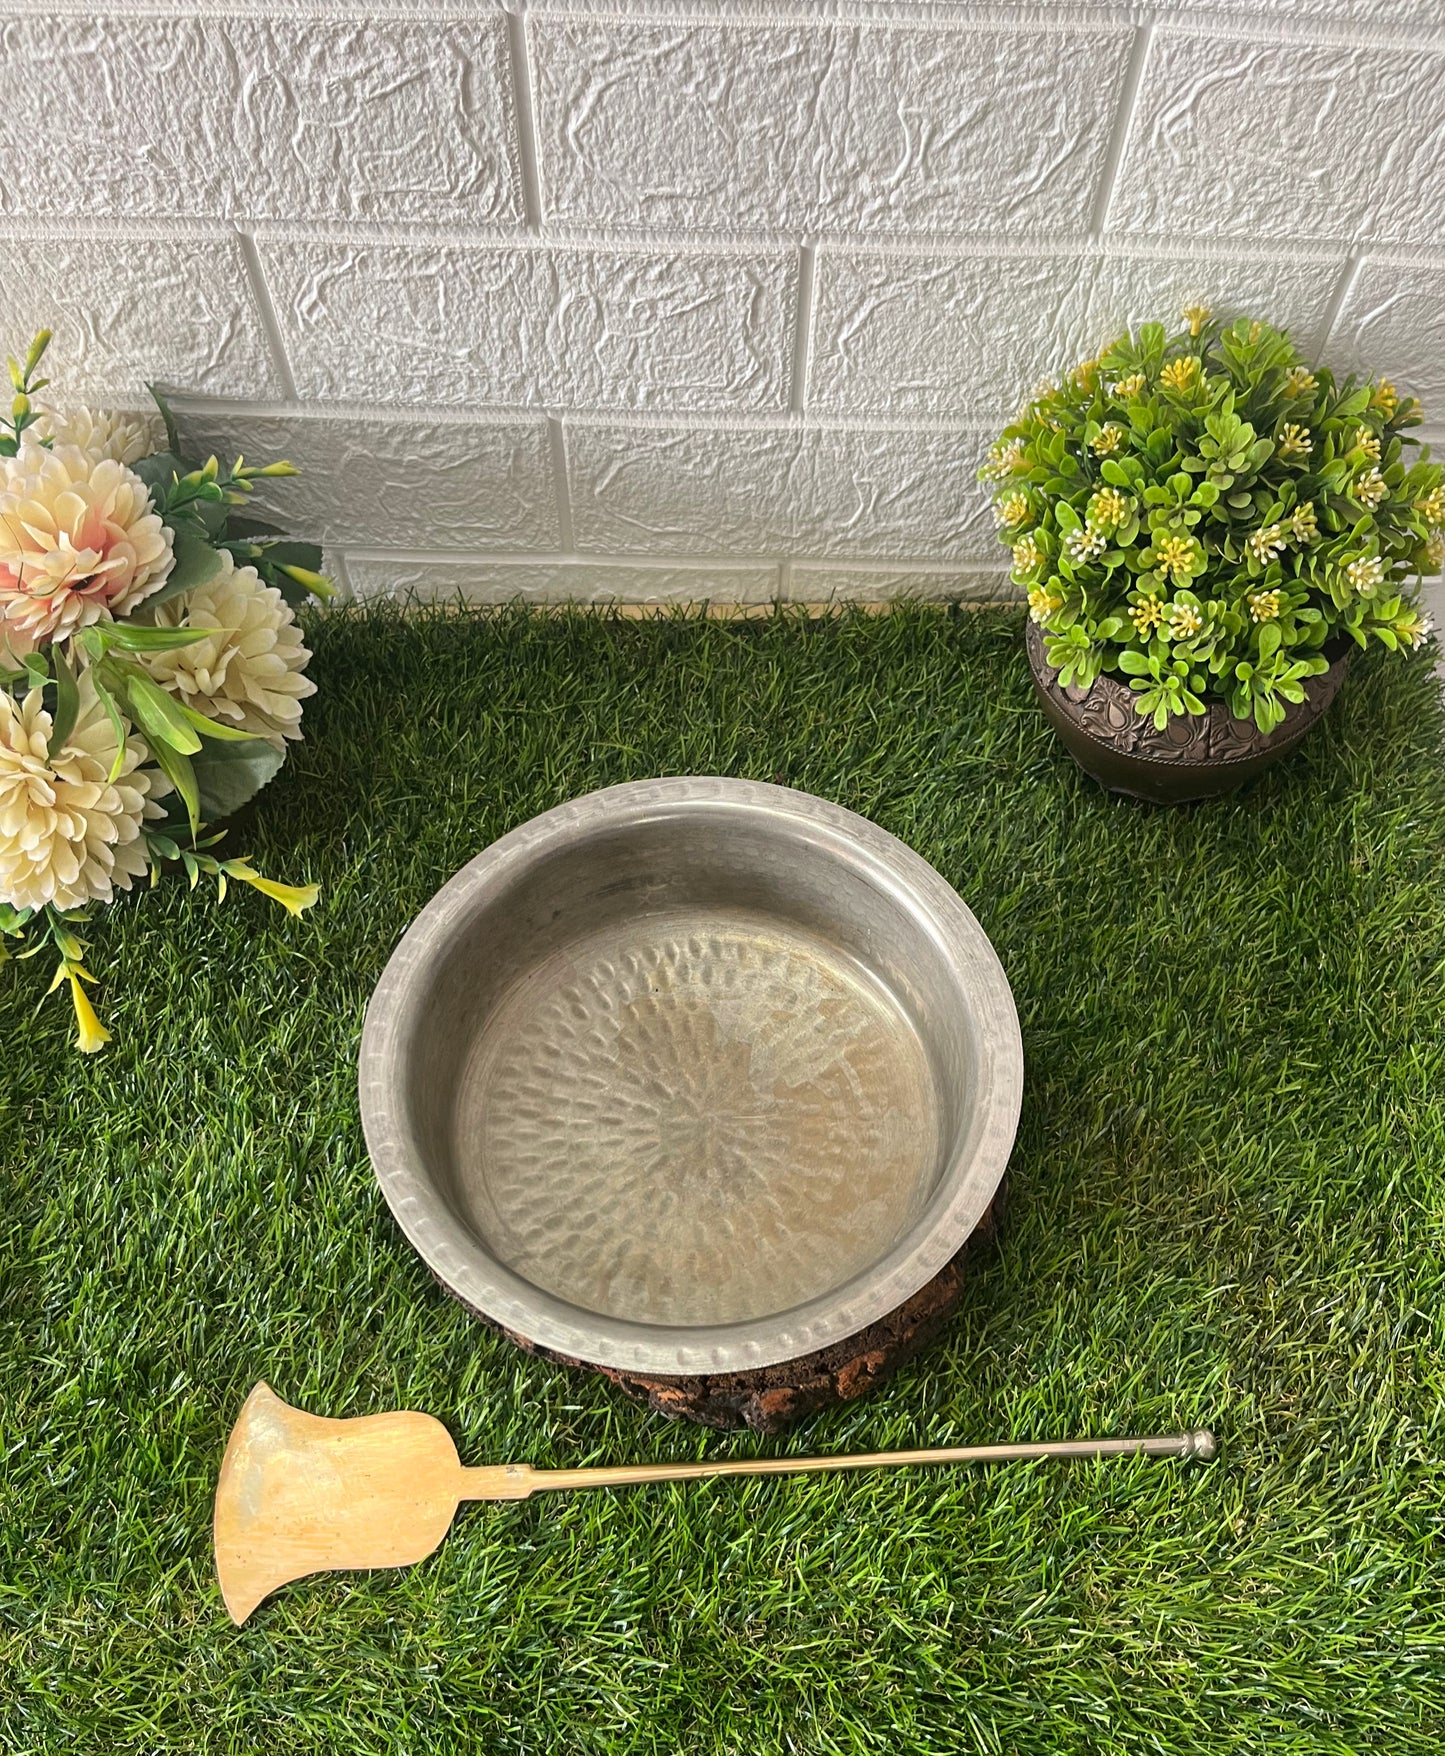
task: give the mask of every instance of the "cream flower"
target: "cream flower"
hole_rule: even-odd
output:
[[[1310,430],[1296,423],[1287,423],[1282,426],[1277,443],[1277,453],[1282,461],[1307,460],[1311,451]]]
[[[1292,399],[1312,393],[1317,387],[1317,380],[1307,366],[1297,364],[1287,371],[1283,387],[1284,396]]]
[[[1374,387],[1368,407],[1377,408],[1389,419],[1399,407],[1399,396],[1397,390],[1390,381],[1383,379]]]
[[[1105,486],[1097,492],[1089,506],[1089,523],[1100,529],[1114,528],[1125,520],[1131,505],[1131,500],[1113,487]]]
[[[1153,596],[1146,596],[1133,606],[1129,612],[1140,636],[1145,637],[1162,622],[1164,613],[1163,606],[1158,598]]]
[[[236,567],[228,551],[220,551],[225,571],[217,580],[159,606],[153,615],[156,626],[215,629],[207,639],[177,649],[147,655],[145,662],[156,682],[197,712],[266,740],[279,750],[287,739],[300,739],[301,700],[315,693],[315,684],[303,675],[310,657],[291,609],[278,590],[263,585],[253,567]]]
[[[1016,491],[1005,496],[995,504],[994,513],[996,524],[1005,527],[1016,527],[1028,520],[1030,513],[1030,505],[1028,497],[1022,493]]]
[[[1032,571],[1041,565],[1045,557],[1042,549],[1034,535],[1030,533],[1012,547],[1013,562],[1016,570],[1025,573]]]
[[[1188,538],[1175,534],[1170,534],[1159,538],[1155,545],[1156,565],[1160,571],[1167,575],[1172,574],[1176,579],[1190,576],[1194,557],[1193,547]]]
[[[1103,456],[1117,453],[1124,437],[1124,429],[1116,424],[1110,422],[1102,428],[1092,441],[1092,447],[1096,454]]]
[[[1369,596],[1383,583],[1385,572],[1385,561],[1379,557],[1363,557],[1347,564],[1345,571],[1350,586],[1362,596]]]
[[[1171,639],[1178,641],[1187,639],[1198,633],[1202,626],[1202,618],[1197,610],[1188,604],[1177,604],[1171,607],[1168,631]]]
[[[102,410],[96,412],[81,406],[63,412],[49,407],[37,410],[42,415],[37,427],[41,437],[49,438],[57,445],[76,445],[96,460],[109,458],[126,466],[161,449],[164,443],[164,431],[158,418],[151,415]]]
[[[1425,561],[1433,572],[1440,573],[1445,566],[1445,534],[1438,530],[1434,530],[1425,544],[1424,553]]]
[[[1415,503],[1415,508],[1426,522],[1433,525],[1445,525],[1445,486],[1437,486]]]
[[[1170,360],[1160,371],[1160,384],[1165,388],[1182,395],[1194,386],[1201,362],[1197,356],[1189,355]]]
[[[1087,562],[1102,554],[1106,545],[1105,534],[1085,525],[1070,531],[1065,539],[1065,545],[1072,558],[1079,562]]]
[[[1147,381],[1144,372],[1135,372],[1115,382],[1108,387],[1109,395],[1117,400],[1127,401],[1139,396],[1145,388]]]
[[[1249,553],[1259,564],[1264,565],[1284,551],[1286,539],[1284,526],[1279,523],[1272,523],[1249,534],[1246,540],[1246,547]]]
[[[1360,427],[1354,435],[1353,448],[1362,451],[1371,462],[1379,463],[1381,455],[1380,438],[1366,427]]]
[[[19,656],[51,640],[66,638],[80,627],[127,613],[164,582],[173,565],[172,534],[153,510],[147,486],[127,467],[112,458],[95,458],[76,445],[57,445],[52,451],[26,443],[0,476],[0,635]]]
[[[1281,609],[1281,594],[1277,589],[1248,594],[1248,600],[1251,617],[1255,622],[1264,622],[1277,619]]]
[[[1060,594],[1048,588],[1036,586],[1030,589],[1027,595],[1030,618],[1036,623],[1042,623],[1048,616],[1061,607],[1063,600]]]
[[[1021,439],[1016,438],[1008,441],[997,440],[990,447],[981,473],[986,480],[1004,480],[1024,463],[1024,445]]]
[[[0,899],[17,908],[39,909],[49,904],[64,911],[94,900],[106,901],[148,870],[149,861],[141,830],[144,819],[164,815],[153,799],[170,786],[157,772],[143,769],[148,753],[140,739],[130,735],[114,783],[109,780],[118,742],[114,727],[97,699],[88,671],[79,676],[80,704],[76,722],[63,748],[52,758],[47,752],[53,718],[43,707],[41,690],[32,690],[21,703],[0,692]]]
[[[1295,541],[1303,545],[1311,544],[1318,535],[1318,523],[1312,500],[1300,504],[1295,510],[1289,522],[1289,530]]]
[[[1388,493],[1387,485],[1378,468],[1372,466],[1358,477],[1351,486],[1350,493],[1360,504],[1372,510],[1378,507]]]

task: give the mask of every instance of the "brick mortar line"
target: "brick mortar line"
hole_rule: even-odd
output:
[[[505,12],[507,43],[512,89],[512,105],[525,223],[530,234],[540,234],[545,218],[540,156],[535,119],[534,85],[525,17],[521,11],[508,7]]]
[[[805,413],[814,342],[814,331],[816,315],[816,250],[812,242],[805,242],[798,248],[795,298],[793,315],[794,329],[790,359],[789,412],[800,415]]]
[[[374,564],[388,562],[400,565],[480,565],[506,567],[547,566],[567,569],[596,567],[640,571],[756,571],[784,565],[804,569],[824,568],[845,573],[873,574],[880,571],[929,577],[1007,577],[1007,565],[936,558],[842,560],[805,554],[780,559],[775,553],[750,556],[645,556],[573,550],[520,551],[450,550],[382,547],[341,541],[331,545],[350,559]]]
[[[391,222],[272,221],[243,216],[232,219],[93,218],[64,221],[35,216],[5,216],[0,219],[0,238],[21,242],[125,242],[225,243],[243,236],[258,246],[335,244],[423,250],[448,248],[480,254],[505,251],[560,255],[593,253],[648,257],[664,254],[735,258],[772,254],[782,262],[798,251],[797,234],[783,231],[749,234],[621,231],[605,227],[551,227],[543,233],[470,231],[437,221],[402,225]],[[874,259],[990,256],[999,260],[1032,261],[1086,256],[1100,260],[1208,262],[1251,264],[1339,261],[1346,255],[1402,267],[1445,268],[1445,251],[1407,243],[1371,244],[1362,238],[1321,239],[1287,238],[1268,246],[1222,237],[1177,242],[1166,237],[1041,233],[1028,238],[991,232],[941,231],[884,237],[875,234],[819,233],[809,238],[816,258],[859,257]]]
[[[629,13],[586,6],[546,5],[529,9],[539,18],[628,26],[686,24],[772,29],[860,27],[914,34],[1108,35],[1148,22],[1178,34],[1308,45],[1417,49],[1445,54],[1445,26],[1362,22],[1316,14],[1258,21],[1244,9],[1219,8],[1204,12],[1164,5],[1069,9],[1063,13],[1043,6],[992,7],[966,18],[928,10],[902,14],[879,6],[840,0],[837,10],[827,15],[682,5]],[[243,0],[208,0],[192,14],[196,23],[258,19],[270,22],[379,24],[375,7],[357,3],[245,4]],[[174,20],[175,8],[161,3],[119,4],[99,8],[82,0],[54,0],[41,11],[29,0],[0,0],[0,18],[41,21],[47,16],[121,21]],[[420,23],[476,26],[503,15],[499,3],[467,10],[454,4],[404,6],[388,13],[379,25]]]
[[[564,425],[560,419],[550,418],[547,423],[549,461],[553,480],[554,498],[558,522],[558,533],[564,549],[571,550],[575,542],[571,500],[570,466]]]
[[[1116,106],[1115,116],[1100,175],[1099,190],[1091,217],[1090,236],[1097,240],[1105,236],[1126,151],[1132,137],[1139,105],[1139,93],[1144,71],[1152,50],[1155,26],[1147,22],[1136,29],[1126,62]]]
[[[1366,260],[1363,256],[1351,255],[1345,261],[1320,321],[1314,353],[1316,359],[1321,359],[1334,337],[1340,317],[1348,303]]]
[[[238,229],[235,235],[239,242],[259,324],[286,402],[290,404],[298,403],[298,394],[295,377],[270,289],[255,241],[249,234]]]

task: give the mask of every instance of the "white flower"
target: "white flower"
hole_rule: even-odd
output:
[[[1086,525],[1082,525],[1069,532],[1064,542],[1072,558],[1080,562],[1086,562],[1100,555],[1106,546],[1105,534]]]
[[[1347,564],[1345,571],[1350,586],[1361,596],[1369,596],[1383,583],[1385,575],[1385,564],[1382,557],[1361,557]]]
[[[1372,467],[1360,475],[1353,484],[1350,491],[1355,499],[1362,505],[1369,509],[1374,509],[1382,502],[1388,491],[1387,484],[1377,467]]]
[[[115,728],[96,697],[88,670],[79,675],[80,706],[76,722],[63,748],[52,757],[46,753],[53,722],[36,688],[20,703],[0,691],[0,899],[17,908],[38,909],[50,904],[64,911],[94,900],[110,902],[115,888],[126,890],[150,865],[141,828],[144,819],[164,815],[152,799],[171,788],[158,772],[142,769],[149,754],[140,739],[130,735],[114,783],[109,779],[118,744]]]
[[[1013,546],[1012,550],[1014,566],[1016,570],[1022,573],[1033,571],[1041,565],[1045,557],[1042,549],[1034,535],[1030,533]]]
[[[1006,478],[1024,463],[1024,445],[1021,439],[1016,438],[1007,441],[999,440],[991,444],[982,472],[984,479],[998,481]]]
[[[1247,594],[1251,617],[1254,622],[1264,622],[1277,619],[1281,611],[1282,600],[1280,591],[1276,589]]]
[[[1175,604],[1168,607],[1169,611],[1168,633],[1173,641],[1187,640],[1199,632],[1202,626],[1202,617],[1194,607],[1188,604]]]
[[[1318,535],[1318,523],[1312,501],[1306,501],[1296,508],[1289,522],[1290,533],[1295,541],[1302,544],[1310,544]]]
[[[1025,522],[1030,515],[1030,506],[1028,498],[1024,493],[1016,491],[1005,496],[994,505],[994,515],[996,524],[1001,527],[1015,527]]]
[[[1263,566],[1284,550],[1286,540],[1283,526],[1277,522],[1251,532],[1246,539],[1246,547],[1251,556]]]
[[[223,574],[209,584],[157,607],[153,621],[160,627],[195,627],[216,631],[206,639],[174,650],[147,655],[145,662],[156,681],[193,710],[267,740],[279,750],[287,739],[300,739],[301,700],[315,693],[315,684],[303,675],[310,657],[292,611],[278,590],[263,585],[253,567],[236,567],[228,551],[222,550]]]
[[[5,462],[0,480],[0,640],[19,656],[48,641],[66,638],[80,627],[127,613],[163,583],[173,566],[172,534],[152,508],[147,485],[126,466],[110,458],[95,459],[77,445],[61,445],[49,450],[26,442],[15,457]]]
[[[103,410],[93,411],[81,405],[63,412],[47,406],[36,410],[41,416],[36,429],[40,437],[51,439],[57,445],[75,445],[97,461],[107,458],[128,465],[163,449],[164,430],[158,418],[152,415]]]

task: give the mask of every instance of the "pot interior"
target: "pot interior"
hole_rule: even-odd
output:
[[[407,1050],[406,1101],[412,1135],[456,1226],[512,1273],[579,1310],[662,1327],[730,1324],[770,1316],[847,1285],[885,1255],[921,1220],[968,1134],[976,1058],[966,1003],[925,912],[869,855],[812,824],[781,825],[776,814],[682,809],[592,832],[545,852],[478,897],[427,974]]]

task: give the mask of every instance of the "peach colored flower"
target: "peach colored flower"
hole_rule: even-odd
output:
[[[18,655],[71,634],[81,627],[127,613],[164,582],[173,565],[172,534],[153,510],[145,483],[116,459],[94,457],[78,446],[60,445],[49,451],[26,443],[0,476],[0,638]]]

